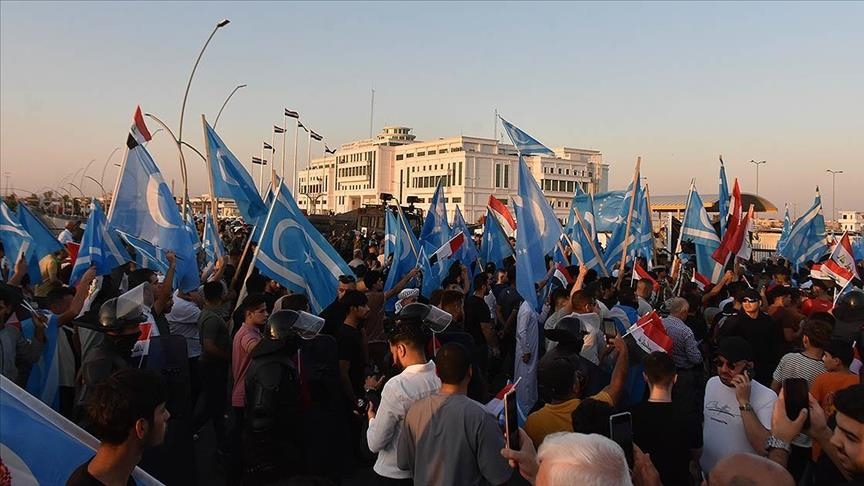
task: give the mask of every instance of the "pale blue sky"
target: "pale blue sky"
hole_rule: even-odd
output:
[[[692,176],[702,194],[717,193],[717,155],[723,153],[730,177],[740,176],[744,192],[755,191],[755,169],[748,159],[767,160],[760,170],[760,193],[779,206],[796,203],[799,215],[811,202],[816,184],[821,186],[826,213],[831,209],[831,168],[846,171],[837,178],[837,209],[864,209],[864,29],[864,3],[682,3],[287,3],[1,2],[0,13],[0,172],[10,172],[13,187],[33,190],[55,185],[66,175],[97,159],[87,173],[98,180],[106,157],[117,146],[123,146],[135,105],[161,116],[176,132],[183,92],[194,58],[216,21],[228,17],[232,23],[217,33],[197,72],[188,102],[183,139],[202,147],[201,112],[212,120],[228,92],[240,82],[250,85],[236,94],[220,120],[219,133],[243,162],[258,151],[285,106],[294,110],[332,146],[368,136],[370,87],[376,87],[375,131],[386,123],[408,125],[421,140],[463,134],[491,137],[494,108],[547,145],[599,149],[611,167],[611,188],[623,187],[631,176],[636,155],[641,155],[652,194],[684,194]],[[149,146],[167,179],[180,179],[176,155],[171,141],[160,132]],[[204,164],[189,153],[191,194],[207,192]],[[108,166],[105,188],[112,189],[117,168]],[[97,192],[97,185],[85,180],[85,192]]]

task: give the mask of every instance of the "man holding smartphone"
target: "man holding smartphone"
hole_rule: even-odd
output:
[[[773,391],[752,379],[753,363],[753,350],[750,344],[743,338],[735,336],[721,340],[714,364],[717,369],[717,376],[711,378],[706,385],[704,402],[703,451],[700,462],[703,472],[707,475],[719,460],[732,454],[740,452],[759,454],[763,451],[765,442],[770,434],[768,428],[771,423],[772,410],[777,397]]]

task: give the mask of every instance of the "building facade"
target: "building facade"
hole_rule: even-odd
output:
[[[424,210],[428,207],[439,180],[443,183],[448,215],[452,220],[457,204],[468,223],[477,222],[485,213],[489,195],[494,195],[508,205],[518,189],[518,156],[514,146],[486,138],[459,136],[418,142],[408,126],[387,126],[375,138],[342,144],[335,154],[312,160],[308,168],[298,172],[298,205],[309,213],[345,212],[371,204],[380,204],[380,193],[390,193],[404,205],[411,201]],[[604,163],[600,151],[561,147],[553,149],[555,156],[526,156],[525,161],[559,218],[563,220],[567,217],[571,200],[577,184],[590,193],[607,191],[609,165]]]
[[[837,212],[839,213],[838,222],[839,222],[841,231],[858,232],[864,231],[864,212],[860,211],[842,211],[842,210]]]

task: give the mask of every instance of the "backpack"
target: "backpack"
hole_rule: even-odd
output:
[[[300,378],[296,367],[288,355],[281,353],[275,353],[253,360],[247,373],[246,382],[246,425],[251,433],[262,433],[277,432],[283,429],[288,423],[296,420],[299,412]]]

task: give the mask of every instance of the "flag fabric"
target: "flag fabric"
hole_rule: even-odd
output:
[[[460,232],[434,252],[429,258],[430,265],[435,265],[438,261],[450,258],[459,252],[465,243],[465,237],[464,233]]]
[[[564,264],[559,262],[556,266],[553,275],[554,278],[558,280],[563,287],[566,287],[571,284],[576,280],[571,276]]]
[[[710,279],[697,271],[694,271],[691,277],[691,282],[695,284],[699,289],[699,290],[704,291],[707,286],[712,283]]]
[[[641,280],[643,279],[649,281],[652,285],[653,289],[656,291],[660,289],[660,284],[649,274],[647,270],[644,269],[637,260],[634,265],[633,272],[633,280]]]
[[[505,259],[513,256],[513,251],[508,238],[501,226],[498,219],[493,214],[491,207],[487,209],[483,236],[481,241],[480,256],[483,264],[494,263],[497,268],[503,268]]]
[[[737,253],[740,246],[740,235],[738,228],[741,223],[742,206],[740,189],[737,178],[734,183],[732,197],[730,201],[728,219],[727,224],[718,248],[712,255],[713,259],[725,267],[730,257]],[[721,219],[724,217],[721,212]]]
[[[642,192],[642,196],[638,203],[638,211],[639,217],[635,245],[635,252],[637,256],[645,257],[648,262],[653,261],[654,253],[654,241],[652,221],[647,185]]]
[[[297,124],[298,128],[302,128],[303,130],[308,132],[309,131],[303,123],[299,121],[299,119],[298,118]]]
[[[132,247],[135,253],[134,260],[137,266],[153,270],[160,273],[165,274],[168,269],[168,263],[165,255],[166,251],[153,245],[143,240],[123,232],[118,232],[119,236],[130,246]]]
[[[656,351],[671,353],[673,348],[673,341],[667,334],[661,318],[655,310],[652,311],[639,319],[627,331],[623,337],[628,345],[629,356],[631,365],[641,363],[645,356]]]
[[[597,235],[594,212],[594,203],[592,195],[584,192],[578,183],[572,201],[565,231],[568,237],[567,241],[577,261],[596,271],[601,275],[608,276],[609,272],[604,263]]]
[[[256,157],[252,157],[252,164],[259,165],[267,165],[267,160]]]
[[[619,224],[616,224],[612,233],[608,240],[604,256],[604,262],[607,268],[613,268],[619,264],[623,255],[626,264],[638,251],[642,225],[641,223],[642,213],[641,206],[644,202],[643,189],[641,185],[640,169],[638,161],[633,178],[629,185],[622,203],[618,217]]]
[[[77,259],[77,255],[80,249],[80,243],[70,242],[66,242],[65,247],[69,255],[69,260],[73,262]]]
[[[201,249],[201,240],[197,228],[194,217],[192,213],[191,208],[187,208],[186,216],[185,221],[185,228],[191,245],[193,249],[197,254]]]
[[[144,120],[140,106],[137,106],[133,118],[133,123],[130,129],[129,137],[127,137],[127,148],[130,150],[136,146],[142,145],[152,139],[152,136],[144,121]]]
[[[477,269],[476,266],[479,255],[478,250],[472,239],[471,233],[460,209],[457,204],[452,227],[452,235],[455,236],[459,233],[463,234],[465,238],[465,242],[460,248],[455,257],[457,259],[468,268],[469,276],[472,281]]]
[[[286,132],[286,129],[278,126],[276,125],[273,126],[274,133],[278,134],[282,134]]]
[[[247,224],[255,224],[258,219],[267,213],[267,207],[261,198],[251,176],[215,131],[205,120],[204,126],[208,163],[211,179],[213,183],[213,196],[217,198],[226,198],[234,200],[241,215]]]
[[[811,267],[809,274],[811,279],[826,280],[832,280],[832,277],[823,269],[823,264],[819,263],[814,263]]]
[[[702,200],[694,185],[691,189],[681,229],[681,241],[689,241],[694,244],[697,269],[703,275],[708,277],[711,282],[717,282],[722,275],[723,265],[713,260],[712,255],[720,246],[720,241],[706,211]],[[676,248],[676,252],[681,250]]]
[[[401,212],[392,213],[388,210],[388,215],[392,214],[393,219],[390,223],[393,230],[394,239],[393,246],[393,259],[385,282],[384,289],[389,290],[393,288],[409,271],[417,266],[418,262],[417,252],[421,251],[421,247],[405,218]],[[399,297],[395,296],[385,303],[385,310],[390,311],[395,310],[395,304]]]
[[[780,236],[776,245],[776,252],[780,253],[788,240],[791,229],[792,224],[789,213],[788,202],[785,207],[785,211],[782,231]]]
[[[325,153],[331,155],[336,153],[336,149],[330,149],[325,143]]]
[[[859,278],[855,264],[854,254],[848,232],[849,231],[845,231],[839,242],[834,248],[828,260],[824,262],[822,266],[823,272],[830,276],[841,288],[845,287],[855,278]]]
[[[70,284],[76,284],[90,266],[96,266],[96,276],[109,275],[113,269],[132,260],[122,243],[118,234],[110,229],[101,206],[95,198],[91,200],[90,212],[86,229],[83,235],[77,256],[75,260],[69,280]]]
[[[627,191],[611,191],[592,195],[593,202],[596,232],[612,232],[621,222],[620,217]],[[622,210],[626,213],[626,209]]]
[[[533,309],[538,312],[541,306],[535,288],[536,283],[543,279],[547,271],[545,264],[545,256],[554,250],[563,234],[563,230],[553,210],[527,166],[524,160],[520,155],[519,160],[519,172],[518,195],[516,207],[519,230],[516,237],[515,257],[518,270],[516,274],[516,288],[520,295],[531,304]]]
[[[725,170],[725,166],[721,154],[720,159],[719,188],[719,195],[718,204],[720,219],[720,234],[721,238],[725,234],[727,222],[726,215],[729,214],[729,206],[730,198],[727,179]]]
[[[859,261],[864,260],[864,236],[859,235],[852,244],[854,259],[855,257],[855,261]]]
[[[321,233],[317,231],[301,211],[282,181],[276,191],[263,228],[261,241],[256,249],[254,260],[261,273],[272,278],[292,292],[304,293],[309,300],[313,313],[318,314],[336,298],[337,283],[339,275],[353,275],[352,271]]]
[[[10,267],[14,267],[23,254],[28,261],[33,257],[33,240],[31,236],[23,227],[19,222],[15,213],[6,205],[5,201],[0,201],[0,241],[2,241],[6,257],[9,261]],[[30,275],[31,281],[41,281],[41,277],[38,272],[36,275]],[[28,271],[32,272],[32,268]]]
[[[291,118],[298,119],[299,119],[299,113],[295,111],[290,110],[286,108],[284,110],[284,116]]]
[[[383,249],[385,260],[393,254],[399,229],[399,223],[395,212],[389,209],[385,209],[385,216],[384,247]]]
[[[44,257],[55,252],[62,250],[64,247],[55,236],[44,224],[37,216],[33,214],[25,204],[19,201],[16,212],[17,220],[23,229],[32,237],[31,254],[28,259],[28,273],[32,276],[39,276],[41,272],[39,265],[40,260]]]
[[[750,260],[752,253],[752,247],[749,235],[753,231],[754,207],[751,203],[749,207],[748,212],[742,220],[738,229],[737,244],[738,248],[736,252],[736,257],[746,260]]]
[[[427,253],[433,253],[450,239],[451,230],[447,220],[447,216],[443,185],[443,178],[439,178],[438,183],[423,225],[420,236],[420,242],[427,251]]]
[[[505,205],[493,195],[490,194],[488,206],[491,210],[492,215],[496,216],[499,225],[508,237],[513,235],[517,227],[516,222],[506,205]]]
[[[431,265],[426,253],[425,247],[421,246],[418,254],[416,266],[420,269],[422,274],[421,295],[427,299],[431,298],[431,293],[441,287],[442,278],[439,271]]]
[[[205,266],[204,271],[208,272],[212,270],[218,260],[227,254],[215,223],[212,216],[209,212],[205,212],[205,218],[202,242],[202,246],[205,256]]]
[[[267,212],[265,211],[254,223],[250,237],[251,241],[256,243],[260,241],[262,229],[266,220]],[[266,208],[268,208],[272,205],[273,199],[273,189],[272,185],[268,185],[268,189],[263,201]]]
[[[501,120],[503,127],[520,155],[530,155],[535,154],[550,155],[554,155],[554,152],[528,134],[499,116]]]
[[[266,150],[275,151],[275,150],[272,145],[271,145],[265,141],[264,143],[263,141],[263,149]]]
[[[0,429],[3,433],[0,437],[0,447],[3,451],[3,464],[8,471],[8,476],[1,479],[12,484],[64,484],[74,470],[93,456],[100,441],[13,383],[4,376],[0,376]],[[155,485],[159,482],[137,467],[133,472],[133,479],[140,485]]]
[[[505,407],[504,398],[506,394],[516,387],[516,384],[512,383],[508,382],[490,401],[483,405],[483,407],[486,411],[500,420],[503,420],[504,408]],[[517,421],[520,427],[522,427],[527,419],[527,415],[523,412],[522,407],[517,404],[517,408],[518,414]]]
[[[178,258],[173,286],[187,292],[199,286],[200,281],[194,252],[189,243],[189,237],[176,203],[158,168],[144,145],[137,144],[138,139],[130,135],[127,144],[131,145],[127,151],[122,167],[108,219],[111,227],[129,234],[162,249],[174,251]],[[138,125],[137,119],[132,130],[147,130]]]
[[[821,198],[817,187],[817,194],[813,204],[792,226],[787,242],[782,250],[777,253],[798,268],[808,261],[817,261],[824,255],[829,253],[826,238],[824,218],[822,213]]]
[[[323,136],[322,136],[311,130],[309,132],[311,138],[317,141],[319,141],[323,140]]]

